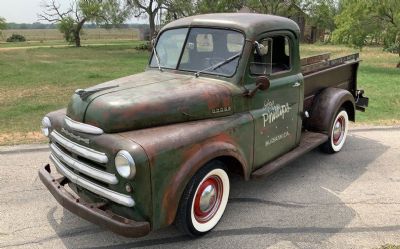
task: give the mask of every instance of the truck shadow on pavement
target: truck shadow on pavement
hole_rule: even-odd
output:
[[[192,239],[182,234],[173,226],[154,232],[145,237],[136,239],[121,237],[87,222],[64,210],[64,216],[61,222],[56,222],[53,217],[54,208],[48,214],[48,222],[67,248],[122,248],[145,247],[203,247],[207,244],[215,248],[245,248],[254,247],[249,244],[251,240],[249,236],[263,235],[257,237],[256,247],[265,247],[273,245],[283,240],[288,241],[295,245],[302,242],[315,244],[319,244],[338,233],[347,233],[377,231],[391,231],[400,230],[400,226],[392,227],[346,227],[358,215],[349,205],[356,204],[341,196],[346,196],[346,189],[366,172],[369,166],[389,148],[376,141],[350,134],[347,143],[342,152],[332,155],[323,154],[317,149],[305,155],[269,177],[247,182],[238,177],[233,177],[231,183],[232,188],[230,200],[223,218],[215,229],[203,237],[196,239]]]

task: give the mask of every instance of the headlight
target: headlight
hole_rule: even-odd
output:
[[[44,117],[42,120],[41,127],[41,129],[44,135],[47,137],[49,136],[49,130],[51,127],[51,123],[49,118],[48,117]]]
[[[136,172],[136,168],[135,163],[130,153],[124,150],[120,150],[117,154],[115,158],[115,165],[116,169],[119,174],[120,175],[125,178],[131,179],[135,176]]]

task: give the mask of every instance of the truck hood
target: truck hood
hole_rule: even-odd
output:
[[[219,80],[201,77],[197,78],[191,75],[186,75],[150,70],[145,72],[118,79],[85,89],[83,93],[93,93],[86,96],[74,94],[67,108],[67,116],[77,121],[93,125],[102,129],[108,133],[127,131],[175,123],[232,115],[232,93],[227,82]]]

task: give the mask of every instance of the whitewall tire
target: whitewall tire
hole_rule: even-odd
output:
[[[344,109],[340,109],[336,115],[335,116],[331,125],[330,130],[329,139],[322,147],[323,150],[328,153],[335,153],[340,151],[345,143],[347,137],[349,125],[349,119],[347,111]]]
[[[188,184],[181,199],[175,223],[179,229],[192,236],[199,236],[208,232],[214,228],[220,220],[223,215],[228,202],[230,187],[229,177],[225,165],[218,161],[212,161],[199,170],[192,178]]]

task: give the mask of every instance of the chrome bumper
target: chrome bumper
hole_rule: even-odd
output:
[[[72,182],[96,194],[106,198],[112,201],[128,207],[134,207],[135,203],[132,197],[110,190],[104,187],[87,180],[84,178],[80,177],[64,166],[62,162],[57,158],[53,155],[50,155],[50,158],[59,172],[61,174],[66,177]]]
[[[77,215],[89,221],[123,236],[130,237],[139,237],[147,235],[150,231],[150,223],[146,221],[136,221],[122,217],[105,209],[105,203],[86,203],[81,200],[74,197],[64,188],[64,185],[68,183],[68,179],[64,177],[55,180],[51,175],[50,165],[47,165],[40,169],[39,174],[40,179],[58,202],[65,208]]]

